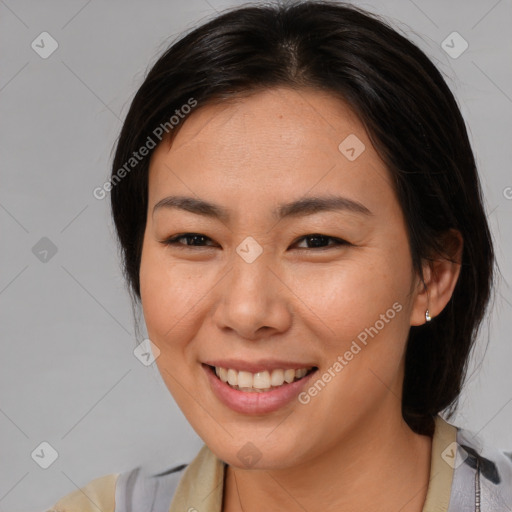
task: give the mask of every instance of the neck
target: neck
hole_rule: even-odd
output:
[[[311,510],[354,512],[362,510],[382,511],[421,512],[426,498],[429,479],[432,441],[430,437],[416,434],[407,426],[400,413],[390,417],[388,412],[386,416],[369,418],[360,423],[338,445],[301,465],[290,468],[274,470],[248,470],[226,467],[223,512],[251,512],[263,509],[297,511]]]

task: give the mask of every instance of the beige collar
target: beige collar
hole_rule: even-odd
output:
[[[456,445],[456,439],[457,429],[438,415],[436,419],[434,436],[433,436],[429,486],[424,506],[422,512],[444,512],[448,511],[453,477],[453,465],[449,465],[451,460],[455,463]]]

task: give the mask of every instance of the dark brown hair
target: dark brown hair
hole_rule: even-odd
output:
[[[422,263],[444,252],[446,235],[450,229],[458,230],[464,239],[461,272],[451,300],[441,313],[428,324],[411,327],[407,346],[402,407],[403,417],[415,432],[432,435],[435,415],[447,408],[450,415],[454,412],[466,372],[468,360],[489,300],[493,282],[494,254],[474,158],[462,116],[452,93],[438,70],[420,49],[378,17],[351,6],[336,2],[306,1],[284,5],[257,5],[232,9],[195,29],[170,46],[153,65],[133,99],[118,140],[112,168],[111,205],[126,277],[133,300],[140,300],[139,271],[147,208],[149,155],[143,159],[120,180],[118,172],[141,146],[154,137],[156,127],[165,126],[170,134],[178,130],[168,124],[171,116],[192,98],[201,106],[238,95],[276,86],[309,87],[330,92],[346,101],[362,121],[374,146],[390,171],[406,221],[414,269],[422,277]]]

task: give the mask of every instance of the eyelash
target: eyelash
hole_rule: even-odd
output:
[[[336,244],[324,247],[301,248],[298,250],[309,250],[313,249],[320,250],[324,250],[334,248],[340,246],[348,246],[353,245],[342,239],[316,233],[312,233],[301,237],[294,242],[294,244],[309,238],[321,238],[334,241]],[[208,236],[197,233],[182,233],[184,234],[179,234],[165,240],[161,241],[161,243],[167,246],[182,246],[182,248],[192,248],[205,247],[194,245],[182,244],[178,243],[180,239],[184,238],[201,237],[208,240],[211,240]]]

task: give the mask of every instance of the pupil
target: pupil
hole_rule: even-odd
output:
[[[199,241],[197,240],[204,237],[201,236],[199,235],[192,235],[188,237],[190,238],[188,239],[192,239],[195,242]],[[197,245],[194,243],[192,243],[192,245]]]
[[[311,244],[315,247],[321,246],[323,240],[325,243],[325,237],[323,236],[318,235],[315,235],[308,237],[308,243],[311,243],[312,240],[317,240],[317,243],[314,242]],[[318,243],[318,240],[320,240],[320,243]]]

